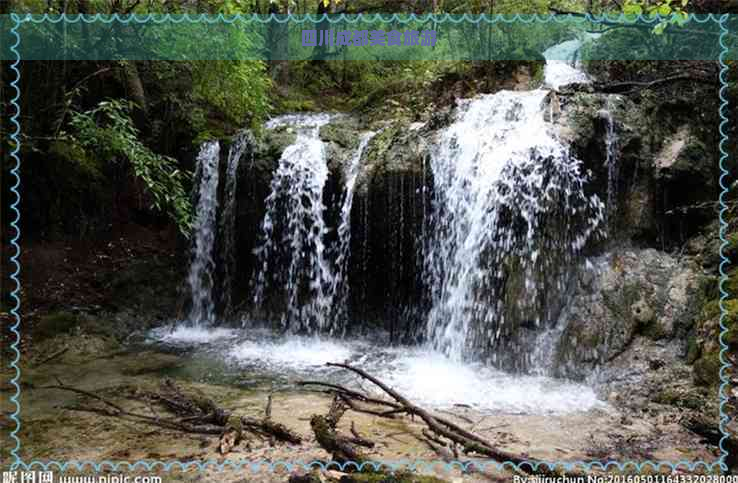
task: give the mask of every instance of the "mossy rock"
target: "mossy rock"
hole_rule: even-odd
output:
[[[84,148],[75,142],[69,141],[53,141],[49,147],[49,155],[63,162],[68,163],[71,168],[75,169],[78,175],[98,180],[102,180],[104,176],[101,162],[87,153]]]
[[[687,345],[687,354],[686,359],[688,364],[692,364],[698,360],[700,356],[701,352],[701,348],[697,342],[696,336],[692,335],[688,338]]]
[[[720,374],[719,374],[722,364],[720,361],[719,352],[712,352],[703,355],[693,364],[693,375],[695,383],[701,385],[710,386],[718,384],[720,381]]]
[[[695,409],[696,410],[701,408],[705,405],[704,397],[694,391],[681,391],[677,389],[669,388],[665,388],[655,396],[654,402],[661,404],[669,405],[681,408]]]
[[[266,131],[259,141],[260,141],[259,146],[257,146],[257,155],[260,155],[275,159],[279,159],[284,150],[290,145],[294,143],[297,137],[297,134],[295,130],[287,126]]]
[[[340,119],[332,123],[327,124],[321,127],[319,135],[324,142],[333,142],[346,149],[355,149],[359,143],[359,138],[356,130],[350,126],[344,125],[345,119]]]
[[[67,312],[59,311],[41,317],[34,323],[31,335],[37,342],[60,334],[68,333],[79,324],[79,317],[75,314]]]
[[[643,326],[640,331],[642,335],[649,338],[653,340],[657,340],[665,338],[668,334],[664,328],[659,322],[654,320],[647,324]]]
[[[297,112],[309,112],[318,111],[319,107],[313,99],[301,98],[296,99],[284,98],[278,102],[277,111],[286,113]]]

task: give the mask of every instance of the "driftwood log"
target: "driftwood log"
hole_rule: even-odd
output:
[[[244,439],[244,432],[250,432],[279,441],[297,444],[302,443],[302,437],[284,425],[271,420],[271,394],[265,412],[265,417],[261,419],[245,416],[239,418],[232,415],[230,411],[221,408],[211,399],[201,394],[186,392],[169,379],[163,379],[158,392],[143,392],[136,397],[148,402],[155,402],[177,417],[161,417],[149,406],[154,415],[143,414],[125,409],[118,404],[98,394],[66,385],[59,380],[57,385],[39,387],[42,389],[52,389],[72,392],[102,403],[102,407],[78,404],[64,408],[73,411],[91,412],[111,417],[116,417],[159,427],[188,433],[214,435],[219,436],[218,450],[223,454],[228,453]]]
[[[340,368],[350,371],[374,384],[378,387],[393,400],[390,404],[396,408],[392,413],[400,410],[412,416],[418,416],[435,436],[431,439],[427,438],[431,447],[446,447],[442,444],[441,437],[451,441],[451,447],[456,456],[456,444],[460,447],[465,454],[475,454],[502,462],[507,461],[515,463],[519,468],[527,473],[557,476],[564,474],[572,476],[584,476],[584,474],[576,471],[564,471],[552,469],[545,463],[533,461],[525,454],[515,454],[496,448],[493,443],[447,419],[430,413],[412,402],[405,397],[362,369],[344,363],[328,363],[327,366]],[[321,446],[333,454],[341,456],[349,456],[350,452],[344,446],[336,443],[346,443],[345,439],[340,441],[336,435],[323,425],[320,416],[314,416],[311,423]],[[342,396],[348,398],[350,393],[346,391],[341,391]],[[386,401],[382,405],[388,405]],[[321,436],[317,435],[320,430]]]
[[[349,437],[339,434],[336,429],[339,422],[347,408],[339,396],[336,395],[333,400],[328,412],[325,416],[321,415],[314,415],[311,417],[310,424],[315,436],[317,442],[322,448],[332,455],[332,459],[339,462],[344,462],[351,461],[359,464],[371,460],[363,452],[354,446],[361,446],[370,447],[369,443],[373,446],[371,442],[362,438],[357,438],[356,435]]]

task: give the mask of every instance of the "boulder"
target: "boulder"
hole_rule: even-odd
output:
[[[558,347],[555,370],[559,375],[581,379],[599,366],[607,363],[625,351],[636,336],[641,336],[654,340],[684,338],[696,318],[702,299],[701,287],[702,279],[693,263],[678,260],[668,254],[652,249],[622,249],[596,259],[580,276],[580,281],[563,314],[560,322],[564,328]],[[679,352],[684,353],[686,347],[680,342]]]

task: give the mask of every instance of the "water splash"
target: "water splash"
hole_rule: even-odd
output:
[[[327,230],[324,218],[323,190],[329,174],[324,143],[319,138],[320,127],[328,123],[332,117],[327,114],[299,114],[277,117],[266,124],[267,129],[289,126],[297,131],[296,141],[286,148],[282,154],[271,182],[271,191],[266,200],[266,211],[263,222],[260,246],[256,250],[259,270],[253,282],[254,290],[254,305],[259,312],[279,312],[282,325],[287,330],[312,332],[329,328],[331,324],[331,319],[333,275],[323,240]],[[287,304],[282,307],[266,307],[268,290],[282,291]]]
[[[177,329],[174,333],[163,331],[150,331],[151,338],[167,345],[194,348],[188,354],[190,367],[197,366],[198,360],[215,357],[224,365],[217,376],[225,378],[218,383],[230,383],[244,384],[244,373],[250,382],[266,381],[284,390],[305,388],[293,385],[295,380],[316,380],[354,387],[357,380],[349,373],[324,366],[328,362],[347,362],[374,375],[411,400],[429,409],[448,410],[459,409],[454,405],[462,403],[483,414],[569,414],[598,409],[607,409],[608,405],[598,400],[594,390],[581,384],[539,376],[510,375],[480,363],[462,363],[452,361],[440,354],[423,348],[402,346],[389,347],[377,341],[359,339],[345,340],[295,335],[275,336],[272,332],[253,329],[246,331],[219,329],[207,332]],[[381,390],[370,385],[359,389],[380,395]]]
[[[213,253],[218,202],[218,189],[220,144],[214,140],[203,143],[197,158],[197,166],[196,179],[199,179],[199,188],[197,194],[196,217],[193,229],[194,237],[192,256],[188,279],[191,295],[191,308],[187,321],[189,325],[199,327],[212,325],[215,319],[212,295],[214,262]]]
[[[345,192],[340,215],[340,223],[338,229],[338,243],[335,265],[336,269],[334,278],[332,291],[337,299],[336,308],[334,316],[337,320],[340,327],[346,327],[347,323],[348,311],[349,286],[347,278],[348,263],[350,254],[351,236],[351,217],[356,181],[360,170],[363,153],[376,132],[368,132],[361,135],[359,146],[346,167],[345,178]]]
[[[162,342],[174,345],[194,345],[205,344],[226,339],[238,337],[238,333],[233,329],[217,327],[188,327],[178,326],[171,329],[168,325],[151,330],[149,334],[151,337]]]
[[[442,132],[430,159],[433,176],[433,204],[429,224],[432,237],[425,257],[425,276],[432,303],[427,322],[427,334],[432,346],[456,361],[487,353],[493,363],[513,369],[528,369],[533,336],[527,334],[556,319],[556,298],[566,290],[566,268],[574,264],[576,255],[595,232],[600,230],[603,205],[596,196],[587,196],[583,189],[587,176],[581,172],[581,165],[551,131],[551,126],[543,120],[542,104],[549,91],[536,90],[527,92],[504,91],[461,102],[455,122]]]
[[[227,161],[225,190],[223,207],[221,216],[220,227],[223,243],[223,252],[222,256],[223,262],[222,298],[224,314],[228,317],[232,312],[232,300],[233,270],[236,265],[235,246],[236,204],[238,170],[240,160],[246,151],[253,142],[251,132],[245,131],[237,136],[230,147]]]

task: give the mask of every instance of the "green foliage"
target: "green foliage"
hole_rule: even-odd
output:
[[[672,24],[683,25],[688,19],[688,14],[685,9],[687,7],[689,0],[660,0],[656,2],[650,2],[647,0],[625,0],[623,7],[623,14],[630,16],[645,15],[652,18],[659,17],[663,19],[659,23],[655,25],[652,31],[658,35],[662,34],[668,25]]]
[[[135,175],[144,182],[152,199],[153,207],[168,214],[177,225],[182,233],[187,236],[191,230],[193,216],[191,204],[184,187],[185,183],[191,175],[177,168],[177,160],[153,152],[139,140],[139,133],[129,116],[130,104],[119,100],[101,101],[95,108],[85,112],[73,112],[71,116],[71,124],[75,131],[73,136],[65,135],[70,141],[78,143],[86,149],[97,154],[98,158],[116,162],[123,157],[130,162]]]
[[[266,73],[265,63],[258,61],[194,61],[192,65],[192,91],[194,100],[205,102],[224,113],[230,121],[241,126],[248,116],[252,127],[256,127],[264,119],[270,108],[269,99],[270,80]]]

